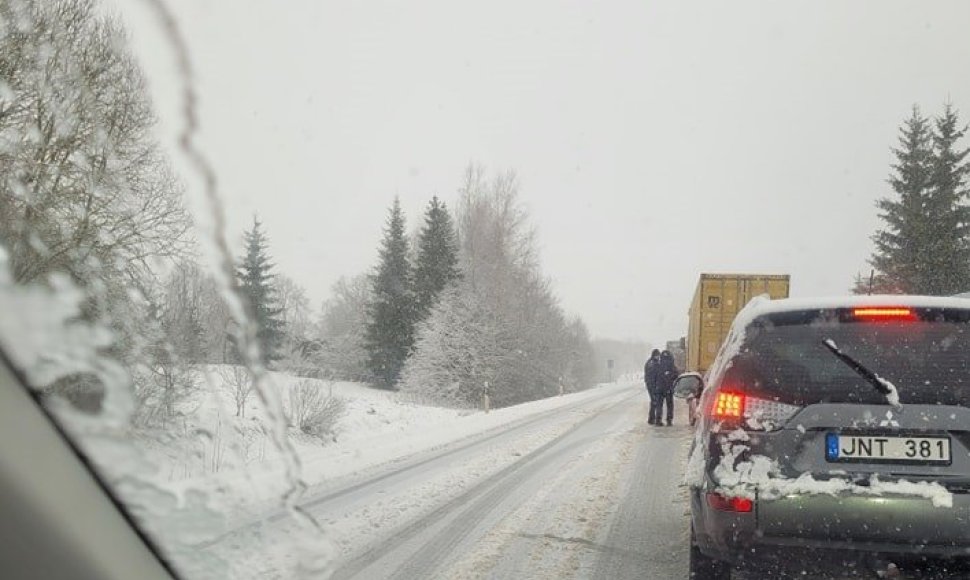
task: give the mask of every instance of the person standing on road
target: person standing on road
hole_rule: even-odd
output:
[[[654,425],[660,423],[660,416],[657,407],[658,399],[657,386],[660,367],[660,350],[654,349],[646,363],[644,369],[644,379],[649,398],[649,413],[648,424]]]
[[[665,349],[661,354],[657,367],[658,369],[656,382],[657,400],[655,421],[657,425],[662,425],[662,415],[664,404],[666,402],[666,425],[671,427],[673,418],[673,389],[674,383],[679,375],[679,371],[676,367],[672,354]]]

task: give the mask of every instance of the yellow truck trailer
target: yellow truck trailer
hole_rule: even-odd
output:
[[[738,312],[753,298],[766,293],[773,299],[785,298],[789,297],[790,275],[724,274],[701,274],[689,312],[689,325],[687,341],[687,371],[705,373],[712,363]]]

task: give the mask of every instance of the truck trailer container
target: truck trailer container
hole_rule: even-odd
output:
[[[687,371],[705,373],[713,362],[726,336],[737,313],[754,297],[765,294],[774,299],[789,298],[790,282],[790,275],[734,274],[701,274],[689,311],[689,326],[687,340]]]

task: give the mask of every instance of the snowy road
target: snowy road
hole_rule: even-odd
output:
[[[681,482],[689,435],[683,414],[678,413],[679,427],[657,428],[646,426],[646,399],[640,385],[614,385],[552,410],[540,412],[487,432],[309,491],[300,505],[324,525],[337,551],[338,563],[334,578],[496,578],[554,578],[667,579],[686,578],[686,504]],[[229,562],[240,577],[287,578],[295,563],[302,532],[282,510],[206,542],[207,550]]]
[[[469,579],[687,579],[687,496],[682,481],[690,435],[682,408],[678,408],[677,427],[657,428],[646,425],[646,401],[640,385],[616,385],[554,409],[543,411],[429,452],[418,454],[307,494],[301,505],[326,527],[337,551],[336,579],[410,579],[414,578]],[[280,512],[210,543],[214,553],[236,564],[239,577],[289,578],[303,532]],[[940,580],[958,577],[921,571],[902,577]],[[250,550],[245,535],[250,533],[262,537],[262,549]],[[738,580],[760,580],[760,575],[736,573]],[[267,554],[266,543],[278,549]]]
[[[336,573],[335,578],[686,578],[685,504],[679,487],[688,432],[684,426],[667,429],[647,428],[645,403],[640,388],[632,387],[612,397],[569,411],[581,417],[545,442],[395,530],[381,541],[346,560]],[[563,418],[555,416],[545,419],[554,425]]]

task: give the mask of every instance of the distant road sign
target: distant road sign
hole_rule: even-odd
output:
[[[614,361],[613,359],[609,359],[607,362],[607,365],[609,369],[613,369],[614,367]]]

